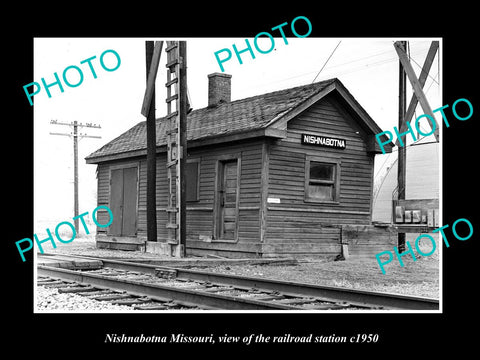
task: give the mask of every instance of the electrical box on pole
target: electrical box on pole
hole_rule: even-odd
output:
[[[167,242],[171,256],[184,257],[186,253],[186,185],[184,176],[187,153],[187,116],[189,105],[187,94],[186,41],[167,41],[166,53],[167,81],[165,85],[167,90],[166,102],[167,106],[166,124],[167,146],[167,172],[168,186],[167,223]],[[148,215],[156,211],[155,204],[156,197],[153,191],[149,193],[148,179],[152,179],[150,184],[154,184],[154,175],[152,175],[156,170],[151,159],[156,156],[154,145],[148,146],[155,143],[155,117],[154,113],[155,83],[163,42],[156,42],[153,48],[153,41],[147,48],[147,68],[147,84],[142,109],[142,114],[147,117],[147,228],[149,229],[152,222],[156,222],[153,217]],[[148,199],[152,204],[149,208]]]

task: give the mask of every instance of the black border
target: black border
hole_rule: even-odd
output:
[[[104,13],[87,5],[84,15],[78,8],[58,18],[52,13],[40,20],[37,16],[49,11],[37,12],[31,7],[18,13],[22,16],[12,21],[14,29],[4,29],[4,33],[13,34],[5,41],[4,70],[7,79],[4,126],[5,142],[3,147],[6,201],[4,207],[6,233],[3,258],[7,260],[5,290],[4,339],[8,349],[48,354],[57,353],[62,349],[69,349],[68,354],[100,354],[101,349],[112,355],[128,348],[151,352],[160,357],[167,356],[164,350],[178,349],[177,356],[186,357],[182,352],[197,349],[208,351],[225,349],[255,352],[262,349],[281,353],[286,345],[256,344],[250,345],[132,344],[105,344],[105,333],[140,335],[168,335],[172,333],[183,333],[193,335],[223,335],[244,336],[252,333],[273,336],[288,333],[295,335],[353,335],[357,333],[380,334],[380,341],[375,344],[345,344],[346,349],[382,357],[397,353],[407,356],[430,354],[435,350],[461,347],[465,351],[475,343],[475,322],[468,321],[476,312],[474,298],[479,229],[478,212],[472,206],[477,198],[476,153],[479,108],[477,53],[475,38],[477,20],[472,18],[476,12],[473,6],[456,3],[447,7],[438,3],[426,9],[404,3],[383,5],[385,9],[359,4],[342,4],[335,10],[314,2],[308,7],[276,4],[274,12],[268,5],[265,12],[239,3],[239,9],[225,2],[219,7],[203,4],[204,9],[196,11],[185,4],[184,15],[181,21],[168,18],[169,10],[151,5],[135,8],[130,3],[127,9],[110,8]],[[444,255],[443,314],[211,314],[33,314],[33,258],[30,252],[25,263],[21,262],[14,242],[33,234],[33,108],[28,105],[22,86],[33,81],[33,38],[55,36],[123,37],[140,36],[228,36],[249,37],[300,15],[308,17],[313,25],[312,37],[443,37],[443,64],[444,104],[451,104],[459,98],[467,98],[474,106],[474,116],[466,122],[452,120],[448,129],[444,127],[443,161],[443,224],[452,224],[457,218],[468,218],[475,228],[473,237],[467,241],[450,241],[450,248],[443,248]],[[337,344],[288,344],[298,350],[316,350],[315,355],[326,349],[342,354],[344,347]],[[305,352],[297,352],[301,356],[310,356]],[[454,118],[448,108],[445,114]]]

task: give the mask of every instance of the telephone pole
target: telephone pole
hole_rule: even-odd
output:
[[[58,122],[57,120],[51,120],[50,124],[57,125],[71,126],[73,129],[71,133],[62,133],[50,132],[50,135],[68,136],[73,138],[74,156],[74,217],[79,215],[78,187],[78,140],[84,138],[101,138],[101,136],[96,136],[78,133],[78,128],[84,127],[89,128],[101,128],[100,125],[93,124],[89,123],[83,124],[76,121],[69,123]],[[78,235],[79,232],[79,223],[78,219],[74,219],[74,224],[75,230]]]
[[[407,126],[405,121],[406,109],[406,73],[403,65],[401,61],[399,61],[399,111],[398,126],[400,133],[405,132]],[[397,163],[398,169],[397,173],[398,195],[398,200],[405,200],[406,172],[406,143],[405,146],[400,146],[398,149],[398,159]],[[406,234],[398,232],[398,243],[397,245],[400,252],[405,251],[405,244]],[[399,41],[398,45],[402,51],[406,51],[407,41]]]
[[[155,80],[161,53],[163,45],[163,41],[157,43],[157,49],[154,57],[155,46],[153,41],[146,41],[146,67],[147,87],[149,87],[149,93],[150,97],[146,100],[144,113],[146,117],[147,137],[147,241],[158,242],[157,235],[156,197],[156,128],[155,105]],[[152,72],[152,76],[148,75]]]
[[[167,106],[166,126],[167,142],[167,177],[168,181],[167,220],[167,242],[171,256],[186,257],[186,198],[185,168],[187,153],[187,115],[190,109],[187,91],[187,67],[186,62],[187,58],[185,41],[167,41],[167,46],[165,50],[167,54],[167,81],[165,85],[167,89],[167,96],[166,100]],[[156,155],[155,132],[155,81],[164,41],[146,41],[147,85],[141,112],[146,118],[147,130],[147,240],[156,241],[155,217],[156,213],[155,201],[155,159]]]

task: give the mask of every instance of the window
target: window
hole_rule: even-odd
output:
[[[320,161],[316,161],[316,159],[311,159],[307,157],[306,166],[305,197],[305,201],[316,202],[338,203],[339,183],[339,163],[332,163]]]
[[[189,159],[186,164],[185,169],[186,193],[186,202],[192,202],[199,201],[199,187],[200,159]]]

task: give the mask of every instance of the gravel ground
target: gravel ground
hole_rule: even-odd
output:
[[[37,312],[51,312],[49,311],[59,312],[111,312],[131,310],[131,307],[120,305],[114,305],[107,302],[93,300],[79,295],[66,293],[59,293],[57,288],[49,288],[42,286],[38,286],[36,294],[37,298]]]
[[[44,253],[61,254],[81,255],[88,256],[95,256],[109,258],[116,258],[120,259],[135,258],[155,259],[164,258],[170,258],[165,255],[165,256],[137,251],[124,251],[120,250],[98,249],[95,246],[95,242],[94,235],[91,235],[77,238],[70,243],[65,244],[57,243],[57,247],[55,249],[45,246]]]
[[[439,299],[439,281],[438,260],[422,258],[415,262],[405,259],[403,268],[396,264],[386,268],[386,275],[382,274],[375,259],[350,259],[346,261],[328,262],[301,262],[297,265],[290,266],[258,265],[241,266],[223,265],[199,269],[222,273],[265,278],[270,278],[287,281],[294,281],[329,286],[341,287],[386,293],[391,293],[435,298]]]
[[[300,259],[296,265],[220,265],[196,268],[199,270],[223,273],[301,282],[319,285],[333,286],[389,293],[439,298],[439,258],[437,252],[428,257],[417,256],[417,261],[413,261],[410,255],[404,257],[404,267],[400,266],[396,260],[385,266],[386,274],[382,274],[374,256],[364,259],[355,259],[351,258],[345,261],[326,261],[315,258],[309,259]],[[49,289],[39,286],[37,290],[37,302],[39,311],[102,311],[106,312],[130,309],[129,307],[114,305],[85,298],[75,294],[59,294],[57,289]],[[47,252],[52,253],[107,257],[122,259],[130,258],[157,259],[166,259],[170,257],[136,251],[123,251],[100,249],[96,249],[93,236],[75,239],[71,244],[58,244],[57,249],[43,249]]]
[[[115,312],[128,310],[132,310],[130,306],[114,305],[109,303],[86,298],[77,294],[65,293],[58,293],[58,289],[41,286],[36,286],[37,310],[39,312],[102,312]],[[140,252],[124,251],[118,251],[103,249],[96,249],[94,235],[78,237],[70,243],[66,244],[58,243],[56,249],[44,247],[44,252],[48,253],[106,257],[111,257],[120,259],[135,258],[146,258],[159,259],[158,255]]]

